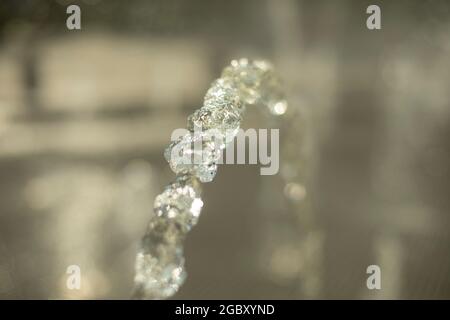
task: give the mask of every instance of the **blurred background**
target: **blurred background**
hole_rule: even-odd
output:
[[[331,1],[257,0],[241,1],[159,0],[11,1],[0,2],[0,299],[129,299],[132,290],[135,252],[152,210],[154,196],[174,177],[162,155],[173,129],[186,126],[186,116],[199,107],[210,83],[233,57],[270,58],[283,78],[290,104],[287,113],[273,122],[249,111],[243,127],[279,127],[282,144],[279,175],[261,176],[257,165],[222,165],[214,182],[204,186],[203,199],[205,203],[199,223],[188,236],[185,246],[187,281],[174,298],[187,299],[400,299],[450,299],[450,169],[450,3],[446,1]],[[366,29],[366,9],[371,3],[381,6],[381,30]],[[81,9],[81,30],[67,30],[67,5],[78,4]],[[381,290],[367,290],[367,266],[375,264],[381,267]],[[71,265],[81,266],[81,290],[68,290],[66,269]]]

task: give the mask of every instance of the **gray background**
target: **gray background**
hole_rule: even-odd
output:
[[[261,121],[260,116],[250,111],[244,127],[280,127],[283,146],[279,176],[260,176],[257,165],[222,165],[214,182],[205,186],[203,211],[199,223],[188,236],[185,248],[188,279],[175,298],[295,299],[334,298],[441,299],[450,297],[449,215],[450,111],[449,99],[450,33],[450,4],[445,1],[180,1],[85,1],[78,1],[82,12],[82,31],[68,31],[65,26],[67,1],[3,1],[0,5],[0,299],[60,299],[129,298],[132,290],[134,254],[151,212],[153,198],[173,176],[161,155],[173,129],[185,126],[186,116],[199,106],[209,84],[231,59],[244,56],[271,58],[285,82],[290,108],[281,124]],[[368,291],[366,268],[373,263],[382,269],[382,291]],[[371,31],[366,28],[367,5],[378,4],[381,8],[382,30]],[[82,274],[82,290],[68,290],[65,283],[67,266],[80,265]]]

